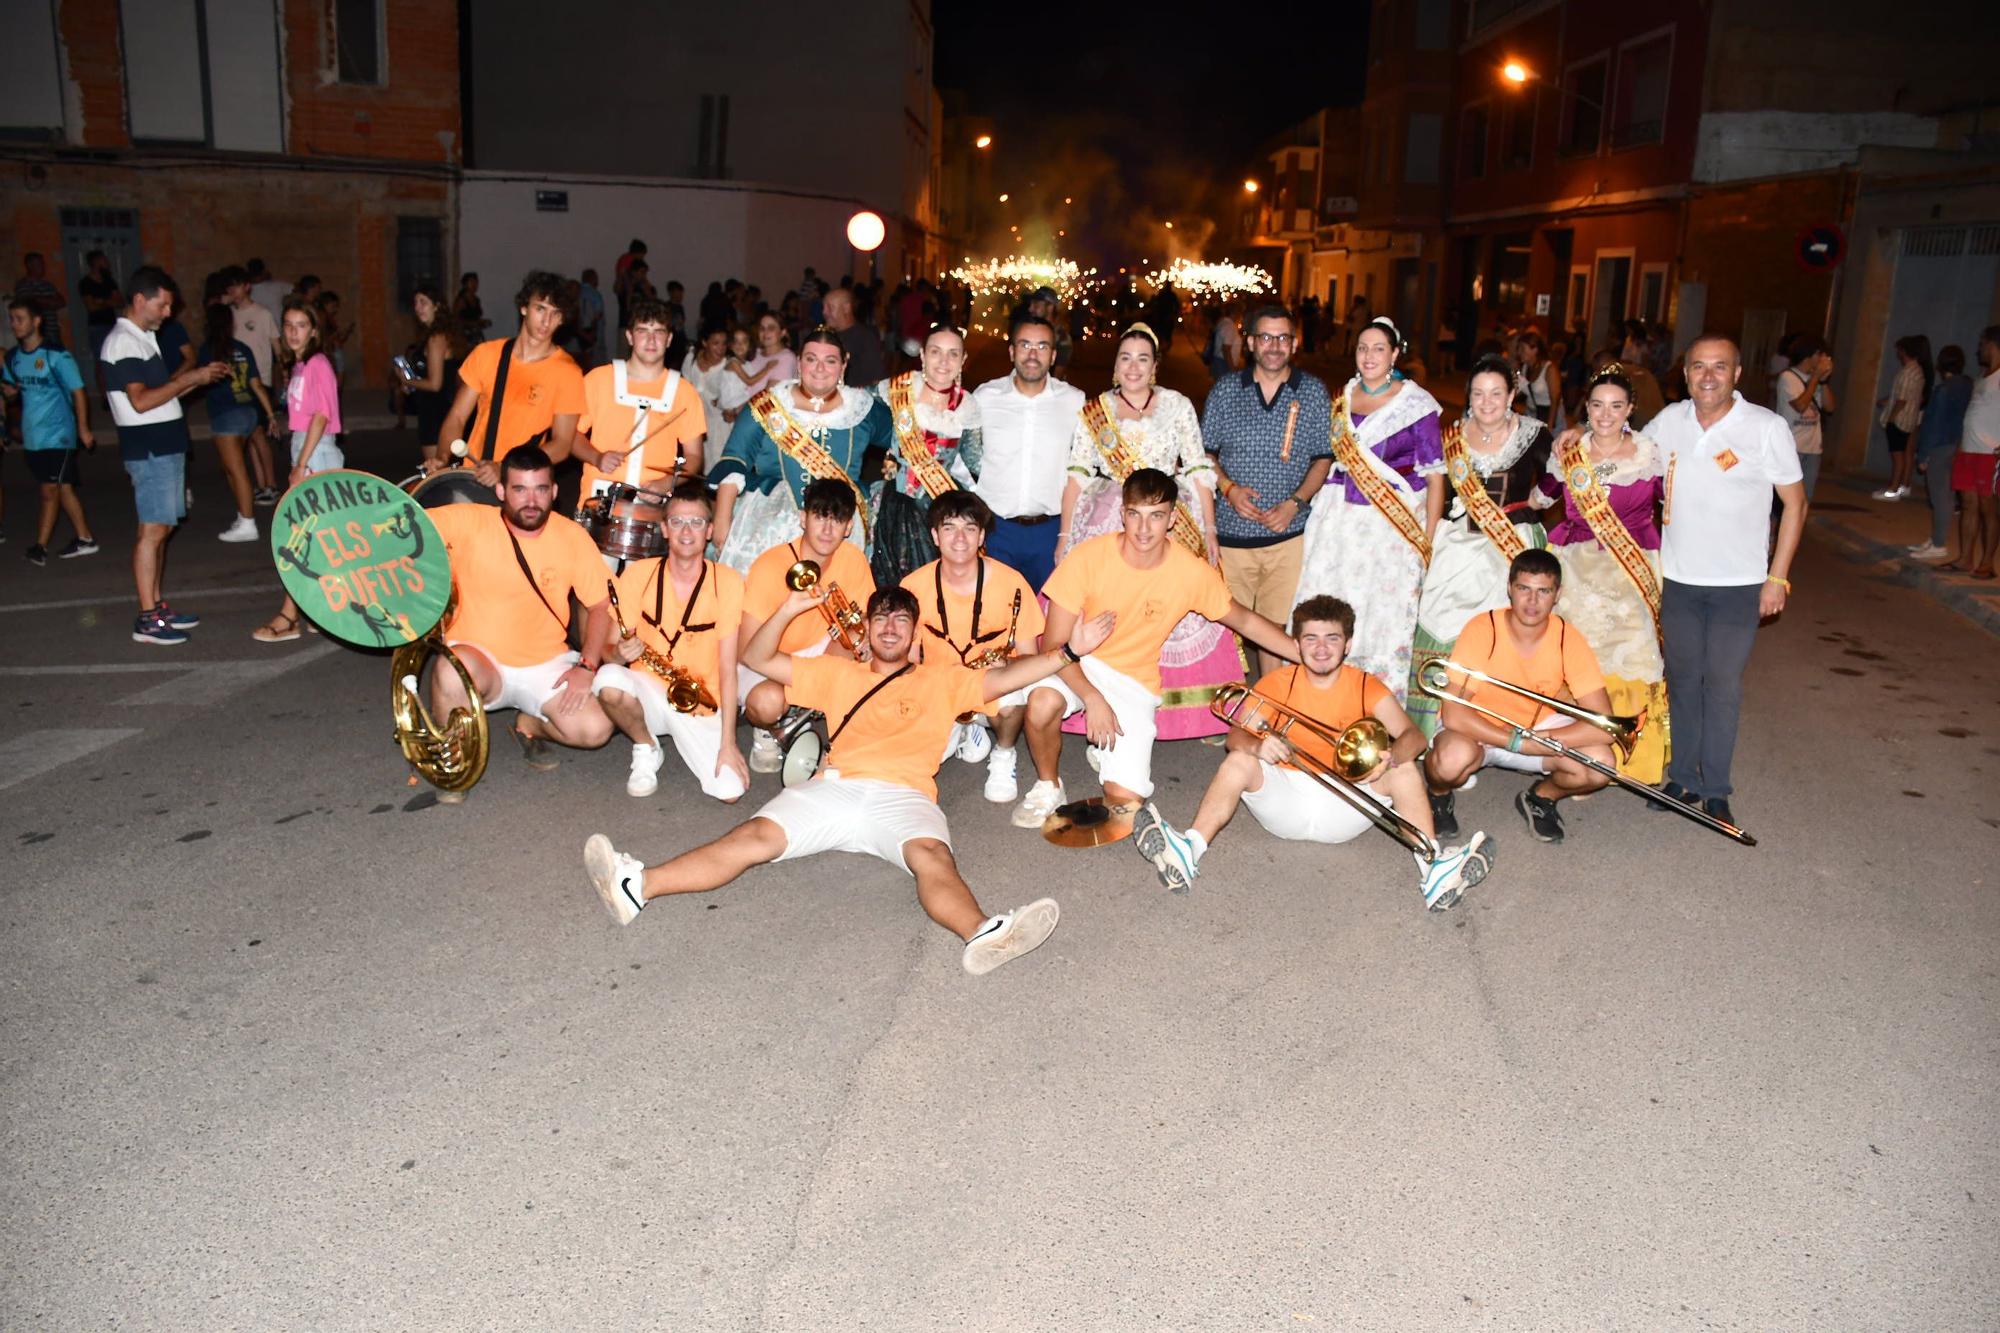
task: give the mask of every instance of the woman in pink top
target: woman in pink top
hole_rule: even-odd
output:
[[[755,331],[757,343],[754,355],[739,365],[732,367],[733,375],[724,379],[718,395],[718,402],[724,421],[733,422],[742,409],[757,392],[797,376],[797,355],[785,345],[784,326],[776,315],[767,313],[759,318]]]
[[[288,485],[295,486],[314,473],[339,469],[346,462],[338,440],[342,428],[337,379],[330,359],[321,349],[320,314],[311,302],[294,296],[285,300],[281,324],[280,368],[289,376],[285,392],[287,424],[291,435],[291,468]],[[287,595],[277,616],[253,632],[252,638],[261,643],[289,642],[300,638],[301,623],[298,605]]]

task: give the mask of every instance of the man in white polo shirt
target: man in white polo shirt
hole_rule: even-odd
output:
[[[1018,571],[1037,592],[1053,571],[1061,502],[1071,444],[1085,397],[1081,390],[1051,376],[1056,344],[1055,328],[1046,316],[1027,314],[1016,317],[1008,340],[1013,373],[979,386],[974,395],[981,411],[984,451],[980,473],[971,489],[992,508],[996,521],[985,547],[987,554]]]
[[[1735,387],[1741,373],[1741,350],[1725,335],[1704,334],[1686,349],[1685,370],[1690,399],[1667,407],[1644,430],[1660,449],[1667,469],[1661,560],[1664,581],[1661,616],[1666,680],[1672,715],[1673,741],[1665,792],[1733,825],[1730,767],[1740,713],[1742,680],[1759,621],[1782,612],[1792,588],[1787,574],[1801,538],[1807,507],[1801,467],[1789,426],[1776,413],[1746,401]],[[1773,550],[1769,518],[1774,491],[1784,507]]]
[[[161,593],[166,541],[186,512],[185,464],[189,439],[179,398],[191,390],[217,383],[230,372],[227,360],[176,373],[166,366],[155,334],[171,312],[176,290],[170,277],[149,264],[135,271],[127,281],[128,305],[99,349],[99,368],[117,431],[123,463],[133,485],[138,524],[132,564],[140,612],[131,635],[136,642],[175,646],[189,641],[185,631],[200,623],[195,614],[171,610]]]

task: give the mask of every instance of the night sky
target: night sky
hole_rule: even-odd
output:
[[[1056,247],[1121,262],[1170,243],[1159,222],[1175,218],[1182,250],[1220,251],[1197,219],[1221,215],[1241,186],[1241,169],[1260,144],[1323,106],[1359,104],[1366,47],[1367,0],[1302,3],[1076,3],[1027,8],[942,0],[935,7],[935,78],[940,90],[962,90],[967,114],[994,118],[994,189],[1010,191],[1026,236],[1041,245],[1060,224],[1069,234]]]

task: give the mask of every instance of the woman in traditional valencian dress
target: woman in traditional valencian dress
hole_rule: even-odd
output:
[[[843,477],[856,492],[858,518],[850,538],[866,551],[871,524],[865,493],[858,479],[864,453],[872,446],[888,448],[893,436],[888,409],[867,390],[842,384],[847,356],[833,331],[822,327],[808,334],[800,352],[800,376],[755,395],[737,419],[725,448],[708,475],[717,492],[714,532],[720,562],[744,573],[763,551],[802,535],[800,501],[805,485],[817,477]]]
[[[871,562],[878,587],[895,587],[907,574],[939,557],[927,524],[931,501],[940,493],[976,482],[982,454],[979,404],[960,383],[966,348],[959,332],[946,324],[931,328],[921,348],[921,368],[884,380],[874,391],[889,410],[895,440],[884,463],[884,478],[870,486],[875,500],[875,538]]]
[[[1176,478],[1180,493],[1171,537],[1213,565],[1218,559],[1214,525],[1214,465],[1205,452],[1196,410],[1186,395],[1155,385],[1159,343],[1147,324],[1134,324],[1120,339],[1115,356],[1113,390],[1087,399],[1074,435],[1057,540],[1058,561],[1076,544],[1123,527],[1122,487],[1126,478],[1138,468],[1154,468]],[[1176,627],[1161,652],[1162,703],[1158,711],[1158,739],[1167,740],[1220,735],[1228,728],[1208,710],[1218,686],[1245,679],[1236,640],[1224,627],[1192,614]],[[1082,734],[1082,714],[1068,730]]]
[[[1660,529],[1658,515],[1663,493],[1663,460],[1651,439],[1631,429],[1632,385],[1616,362],[1595,373],[1585,391],[1589,430],[1565,430],[1530,502],[1539,509],[1563,502],[1563,516],[1548,526],[1548,544],[1565,568],[1557,612],[1586,637],[1603,671],[1614,713],[1630,715],[1645,710],[1649,718],[1631,755],[1618,764],[1627,776],[1653,785],[1661,781],[1667,756],[1668,713],[1658,626]]]
[[[1504,358],[1491,354],[1476,362],[1468,379],[1466,416],[1442,432],[1448,487],[1446,516],[1432,537],[1432,552],[1419,605],[1406,710],[1427,736],[1436,734],[1439,700],[1420,689],[1418,674],[1429,659],[1449,656],[1461,629],[1474,614],[1506,606],[1508,564],[1523,548],[1546,546],[1545,536],[1530,507],[1530,496],[1546,471],[1553,443],[1547,429],[1536,416],[1515,412],[1509,405],[1517,387],[1513,369]]]
[[[1418,608],[1432,536],[1442,518],[1448,488],[1444,469],[1438,400],[1394,369],[1404,341],[1392,321],[1379,316],[1363,328],[1355,341],[1356,372],[1334,404],[1332,438],[1335,471],[1344,474],[1337,486],[1332,479],[1315,499],[1304,532],[1301,575],[1293,604],[1320,593],[1346,600],[1356,613],[1356,622],[1346,661],[1388,683],[1401,704],[1407,697]]]

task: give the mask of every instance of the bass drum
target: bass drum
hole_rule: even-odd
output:
[[[493,487],[481,484],[470,468],[449,468],[432,474],[413,477],[402,483],[402,487],[422,508],[431,509],[456,504],[480,504],[499,507],[500,501]]]

